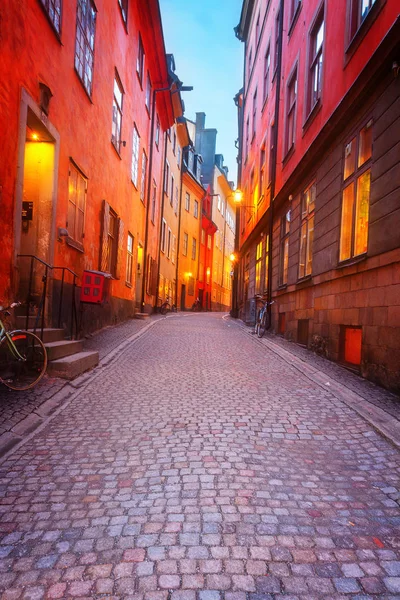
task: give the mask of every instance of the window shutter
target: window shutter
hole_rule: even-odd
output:
[[[110,206],[105,199],[103,200],[102,221],[101,245],[100,250],[100,271],[107,272],[108,262],[108,238],[110,215]]]
[[[115,276],[117,280],[121,278],[121,269],[122,259],[124,248],[123,244],[124,236],[124,222],[119,217],[117,226],[118,228],[118,244],[117,248],[116,257]]]

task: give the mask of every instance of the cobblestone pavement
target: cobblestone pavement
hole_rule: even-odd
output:
[[[330,393],[302,375],[267,348],[261,353],[259,344],[216,314],[174,315],[160,321],[93,378],[51,421],[12,453],[1,465],[0,510],[0,600],[72,598],[98,598],[148,600],[341,600],[400,600],[400,453],[357,414]]]
[[[53,378],[45,375],[40,384],[33,389],[22,392],[18,392],[12,391],[0,384],[0,436],[6,432],[12,431],[18,424],[40,408],[44,403],[55,395],[66,385],[66,381],[58,378]],[[148,322],[143,320],[131,319],[115,326],[105,328],[97,332],[84,341],[85,350],[98,350],[100,361],[122,342],[141,330]],[[153,316],[152,321],[161,317]]]

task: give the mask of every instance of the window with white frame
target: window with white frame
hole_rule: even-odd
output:
[[[192,241],[192,257],[191,255],[192,260],[196,260],[197,246],[197,242],[196,238],[193,238]]]
[[[125,24],[127,23],[128,4],[128,0],[118,0],[119,5],[121,10],[122,17]]]
[[[144,150],[143,149],[142,156],[141,181],[140,198],[144,203],[145,201],[146,186],[147,174],[147,156]]]
[[[122,115],[123,99],[123,90],[122,85],[117,72],[116,71],[114,82],[113,110],[112,117],[112,142],[118,153],[120,152],[121,138]]]
[[[187,256],[188,252],[188,233],[184,232],[183,237],[183,245],[182,254],[185,256]]]
[[[171,257],[171,261],[174,265],[176,261],[176,237],[174,234],[172,237],[172,242]]]
[[[147,73],[146,87],[145,104],[146,108],[150,114],[151,102],[152,88],[151,81],[149,73]]]
[[[163,217],[162,221],[161,232],[161,250],[164,254],[165,253],[166,247],[166,229],[167,223],[166,225],[166,221]]]
[[[171,173],[171,181],[170,198],[170,205],[173,206],[174,198],[175,184],[175,180],[173,175]]]
[[[265,102],[268,96],[269,92],[270,69],[271,57],[270,49],[270,45],[269,45],[266,52],[264,59],[264,67],[263,90],[263,102]]]
[[[142,84],[143,80],[144,70],[144,62],[145,58],[144,49],[141,37],[139,33],[138,48],[138,53],[137,57],[136,70],[140,83]]]
[[[165,172],[164,187],[164,191],[166,195],[168,195],[169,189],[169,184],[170,168],[169,163],[166,159],[165,166]]]
[[[309,61],[307,109],[309,113],[311,112],[321,98],[322,86],[323,55],[324,39],[324,16],[323,7],[322,7],[311,30],[309,38]]]
[[[194,217],[197,218],[198,218],[199,214],[199,204],[198,200],[195,199],[194,202]]]
[[[134,239],[133,235],[129,232],[128,231],[127,242],[127,251],[126,274],[126,283],[131,285],[132,283],[133,265],[133,251]]]
[[[171,259],[172,234],[172,232],[170,228],[168,226],[168,230],[167,247],[167,258]]]
[[[139,134],[135,125],[134,124],[133,133],[132,155],[131,174],[131,179],[136,188],[138,187],[138,176],[139,160],[140,138]]]
[[[92,0],[78,0],[77,5],[76,32],[75,55],[75,69],[88,95],[92,96],[93,65],[94,63],[94,47],[96,23],[96,8]]]
[[[155,180],[153,180],[152,198],[151,201],[151,220],[154,225],[155,222],[156,207],[157,195],[157,186]]]
[[[314,216],[316,192],[316,183],[314,180],[306,189],[302,194],[301,203],[301,222],[300,241],[299,264],[299,271],[298,275],[300,279],[312,274],[312,254],[314,231]]]
[[[157,147],[159,146],[160,134],[160,123],[158,115],[157,114],[156,123],[155,139],[155,143]]]
[[[175,188],[175,193],[174,208],[174,212],[176,216],[178,214],[179,196],[179,190],[177,185]]]
[[[190,210],[190,195],[187,191],[185,194],[185,210],[189,212]]]

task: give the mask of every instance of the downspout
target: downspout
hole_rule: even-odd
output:
[[[164,134],[165,138],[164,147],[164,166],[163,173],[162,196],[160,216],[160,223],[159,228],[160,234],[158,252],[158,266],[157,270],[156,293],[155,304],[153,308],[157,312],[158,302],[158,297],[160,277],[160,262],[161,254],[162,232],[162,223],[164,215],[165,190],[166,176],[167,149],[168,143],[168,136],[166,131]]]
[[[272,322],[271,314],[272,312],[271,302],[272,298],[272,251],[273,245],[272,241],[273,233],[274,205],[276,181],[277,159],[277,153],[280,100],[280,91],[282,64],[283,25],[284,9],[284,0],[281,0],[280,4],[279,25],[279,38],[276,80],[275,110],[274,115],[274,131],[273,150],[271,158],[272,162],[270,208],[268,243],[268,276],[267,297],[268,301],[267,308],[270,326]]]

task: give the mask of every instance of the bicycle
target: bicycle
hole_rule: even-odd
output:
[[[7,331],[5,326],[0,318],[0,382],[13,390],[21,391],[30,389],[40,381],[46,372],[47,364],[47,351],[42,341],[32,332],[21,330]],[[16,302],[7,307],[0,307],[0,313],[5,317],[11,316],[9,310],[18,306],[22,303]]]
[[[160,313],[164,315],[168,313],[169,312],[177,312],[177,309],[175,304],[170,304],[169,299],[169,297],[167,297],[165,301],[161,304],[160,311]]]
[[[257,316],[254,333],[257,334],[257,338],[262,338],[265,332],[270,326],[270,317],[268,311],[268,306],[270,306],[275,302],[273,301],[270,302],[262,300],[261,296],[256,296],[256,300],[262,301],[263,305],[259,311]]]

